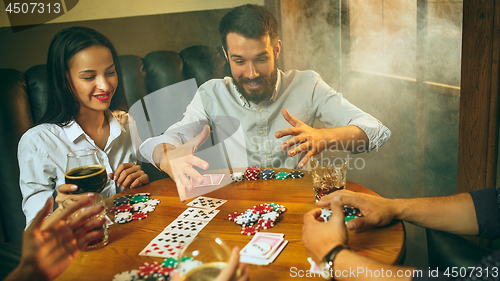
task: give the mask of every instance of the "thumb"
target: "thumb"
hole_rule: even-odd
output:
[[[287,109],[288,108],[283,108],[282,110],[282,114],[284,118],[288,123],[294,127],[295,127],[301,124],[302,122],[297,119],[290,114]]]
[[[330,206],[332,213],[330,220],[326,223],[331,223],[336,225],[337,227],[341,225],[345,227],[345,220],[343,210],[343,204],[341,201],[339,196],[335,196],[331,202],[330,201]]]
[[[194,138],[190,141],[192,149],[193,149],[193,154],[197,147],[204,143],[207,138],[209,137],[210,133],[210,127],[207,125],[205,125],[202,131]]]
[[[30,230],[32,230],[34,228],[40,228],[43,222],[45,217],[46,217],[50,214],[53,205],[52,198],[48,198],[44,206],[39,212],[33,220],[31,224],[28,228]]]
[[[78,186],[73,184],[61,184],[58,189],[58,193],[70,194],[78,189]]]

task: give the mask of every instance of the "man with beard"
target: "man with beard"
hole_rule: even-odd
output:
[[[228,166],[236,167],[255,166],[264,167],[303,168],[311,156],[319,153],[327,148],[341,149],[355,152],[370,151],[379,147],[390,137],[390,131],[376,119],[351,104],[324,82],[316,72],[294,70],[284,73],[276,68],[282,44],[278,37],[278,23],[274,16],[262,7],[251,5],[243,5],[232,10],[222,18],[219,27],[225,57],[230,65],[232,77],[211,80],[202,85],[187,108],[181,121],[173,125],[161,136],[146,140],[140,147],[141,154],[148,160],[167,173],[175,180],[181,201],[185,200],[185,188],[192,190],[193,182],[199,184],[203,183],[203,177],[192,166],[207,170],[209,166],[207,162],[192,154],[210,135],[212,143],[223,140]],[[323,129],[311,128],[317,118],[327,127]],[[278,139],[288,137],[284,142]]]

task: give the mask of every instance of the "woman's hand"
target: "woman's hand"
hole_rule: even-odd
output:
[[[115,172],[109,174],[109,177],[115,181],[118,187],[122,186],[126,188],[126,189],[139,187],[141,185],[149,183],[149,178],[147,174],[142,170],[141,166],[137,165],[133,163],[124,163],[119,165]]]

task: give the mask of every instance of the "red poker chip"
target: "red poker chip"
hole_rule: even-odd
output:
[[[235,221],[235,219],[239,216],[243,214],[239,212],[234,212],[228,215],[228,220],[231,221]]]
[[[254,235],[258,232],[259,228],[258,226],[246,226],[241,229],[241,234],[244,235]]]
[[[142,277],[152,274],[159,271],[163,267],[161,263],[154,261],[152,262],[147,262],[140,266],[138,271],[138,275]]]
[[[273,211],[274,207],[272,205],[266,204],[261,204],[252,207],[252,212],[259,215]]]
[[[275,226],[275,224],[273,220],[268,220],[260,219],[258,223],[257,224],[258,227],[264,229],[269,229]]]
[[[114,213],[127,212],[131,211],[133,207],[131,206],[133,205],[127,204],[122,204],[124,205],[117,206],[113,208]]]
[[[147,218],[148,214],[149,213],[138,212],[137,213],[133,213],[132,215],[132,219],[135,220],[141,220]]]
[[[162,267],[162,268],[158,270],[158,274],[159,273],[165,276],[168,275],[176,269],[174,268],[166,267]]]

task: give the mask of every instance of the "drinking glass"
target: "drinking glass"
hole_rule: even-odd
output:
[[[337,190],[345,189],[346,185],[346,181],[347,161],[345,158],[336,156],[326,157],[320,156],[322,157],[316,157],[311,159],[311,167],[313,183],[313,188],[315,196],[316,201],[318,201],[323,197]]]
[[[82,150],[72,151],[67,154],[67,161],[65,179],[66,184],[74,184],[78,186],[78,189],[72,193],[78,194],[86,192],[95,192],[100,193],[106,185],[107,179],[106,169],[101,163],[97,155],[97,150],[93,149],[84,149]]]
[[[183,280],[188,281],[192,280],[203,281],[207,281],[214,280],[227,265],[231,254],[230,248],[217,236],[210,234],[199,234],[185,249],[180,256],[178,261],[180,274]]]

